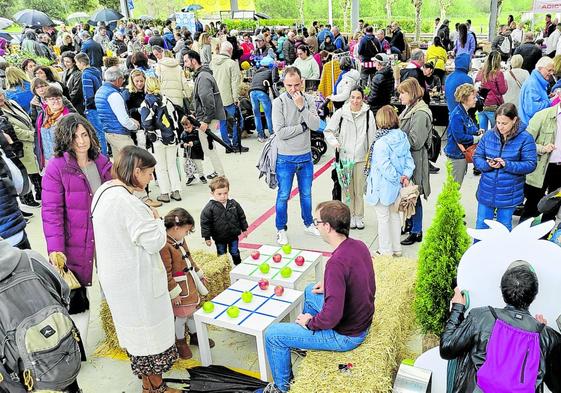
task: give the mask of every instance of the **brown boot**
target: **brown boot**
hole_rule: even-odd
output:
[[[182,391],[178,389],[168,387],[163,380],[162,375],[151,375],[142,377],[143,389],[143,393],[181,393]]]
[[[192,353],[190,348],[186,341],[186,339],[180,339],[175,341],[179,356],[182,359],[188,359],[192,358]]]
[[[198,340],[197,333],[192,333],[194,334],[189,333],[190,341],[190,345],[198,346]],[[215,346],[215,342],[211,339],[209,339],[209,347],[212,348]]]

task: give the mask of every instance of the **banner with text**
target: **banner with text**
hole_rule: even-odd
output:
[[[533,7],[533,12],[538,13],[550,13],[561,12],[561,0],[534,0]]]

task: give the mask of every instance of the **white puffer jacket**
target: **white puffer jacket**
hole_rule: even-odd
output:
[[[350,96],[351,91],[359,84],[360,78],[360,74],[356,69],[351,69],[343,75],[341,80],[338,85],[335,93],[328,98],[334,102],[347,102]]]
[[[183,107],[183,98],[190,98],[193,90],[186,79],[183,71],[176,59],[166,57],[158,61],[158,62],[155,66],[155,72],[161,84],[161,93],[170,99],[173,103],[175,105]]]

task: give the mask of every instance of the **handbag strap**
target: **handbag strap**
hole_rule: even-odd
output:
[[[522,86],[522,85],[518,79],[516,77],[512,70],[513,69],[509,70],[510,75],[511,75],[517,84],[520,89]]]

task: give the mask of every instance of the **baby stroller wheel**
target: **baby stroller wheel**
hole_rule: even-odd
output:
[[[311,142],[312,142],[312,146],[313,146],[319,150],[320,154],[324,155],[327,151],[327,146],[326,142],[322,139],[318,138],[313,138]]]
[[[313,162],[313,164],[317,164],[320,160],[322,155],[319,150],[315,147],[312,147],[311,150]]]

